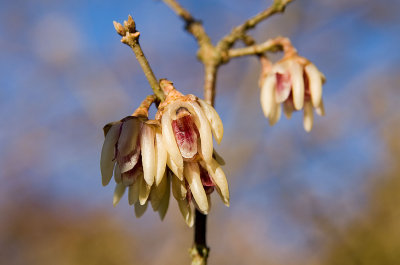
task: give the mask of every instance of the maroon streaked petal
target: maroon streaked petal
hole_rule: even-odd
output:
[[[205,186],[204,188],[207,195],[211,194],[214,190],[214,186]]]
[[[141,161],[140,163],[138,163],[130,170],[122,174],[122,183],[126,185],[132,185],[137,179],[140,174],[143,174],[143,169]]]
[[[278,72],[275,74],[277,83],[275,93],[275,98],[278,104],[284,101],[288,98],[291,91],[291,84],[290,73],[288,72],[280,73]]]
[[[117,156],[118,165],[119,165],[122,174],[130,170],[135,166],[136,166],[139,159],[139,157],[141,153],[141,149],[139,143],[138,143],[135,149],[128,155],[123,157],[119,156]]]
[[[176,141],[179,149],[183,158],[191,158],[198,152],[197,146],[197,142],[198,136],[196,132],[197,129],[191,116],[192,115],[186,115],[184,116],[172,121],[172,126]]]
[[[215,185],[215,183],[214,183],[206,169],[204,169],[201,165],[200,168],[200,176],[202,183],[203,187],[214,187]]]

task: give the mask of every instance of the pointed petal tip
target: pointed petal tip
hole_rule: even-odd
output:
[[[262,109],[265,117],[268,118],[270,115],[273,109],[274,104],[276,104],[275,101],[274,94],[274,90],[276,86],[276,79],[274,75],[268,75],[265,80],[261,88],[260,99]]]
[[[319,71],[315,65],[311,63],[307,65],[306,64],[305,69],[304,69],[308,77],[309,81],[309,86],[311,95],[311,99],[314,107],[316,107],[320,106],[322,98],[322,84],[323,80]]]
[[[313,118],[314,120],[313,114],[313,110],[312,103],[308,101],[307,101],[304,106],[304,107],[303,126],[305,131],[308,132],[310,132],[313,126]]]
[[[223,124],[219,115],[215,109],[210,105],[206,102],[204,100],[198,99],[199,104],[205,115],[208,120],[211,127],[212,133],[218,144],[222,141],[224,131]]]

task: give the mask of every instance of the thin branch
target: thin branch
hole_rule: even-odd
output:
[[[286,54],[290,52],[296,52],[288,38],[280,37],[276,37],[278,38],[270,39],[260,44],[254,44],[244,48],[230,49],[228,53],[229,58],[231,58],[252,55],[259,55],[269,51],[273,52],[280,51],[285,51],[285,55]]]
[[[216,93],[216,88],[215,90],[216,85],[216,81],[218,66],[213,64],[208,64],[210,65],[205,65],[204,70],[205,71],[204,76],[204,100],[211,105],[214,106]]]
[[[226,50],[233,46],[233,44],[245,34],[248,30],[253,28],[259,23],[274,14],[277,13],[283,12],[287,4],[293,0],[274,0],[273,4],[268,8],[251,18],[247,20],[242,24],[236,27],[227,35],[221,39],[217,46],[222,50]]]
[[[195,216],[194,239],[194,245],[190,250],[190,254],[192,258],[192,265],[206,265],[207,263],[207,259],[210,251],[206,243],[206,226],[207,216],[203,214],[197,210],[195,210]]]
[[[161,102],[165,99],[165,96],[159,85],[159,83],[156,78],[149,64],[147,59],[144,54],[139,43],[140,32],[136,31],[135,23],[131,16],[129,16],[127,21],[124,21],[124,26],[114,21],[114,26],[118,34],[122,36],[121,42],[131,47],[150,85],[154,93]]]
[[[206,44],[211,44],[211,41],[200,21],[195,19],[192,15],[175,0],[163,0],[163,2],[167,5],[180,17],[184,20],[186,24],[185,29],[195,37],[200,47]]]

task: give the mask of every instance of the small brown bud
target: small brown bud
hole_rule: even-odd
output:
[[[131,15],[129,15],[127,21],[124,21],[124,25],[126,30],[131,33],[133,33],[137,30],[136,29],[135,23]]]
[[[114,27],[118,34],[122,36],[125,36],[126,35],[126,31],[125,28],[122,26],[123,25],[115,21],[113,21]]]

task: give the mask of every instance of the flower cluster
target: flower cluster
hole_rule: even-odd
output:
[[[261,103],[264,114],[269,120],[270,125],[275,124],[280,118],[282,112],[281,107],[281,102],[283,106],[283,112],[289,119],[294,111],[304,110],[303,124],[304,128],[307,132],[311,131],[313,124],[313,107],[318,115],[323,116],[325,113],[322,97],[322,85],[325,81],[324,75],[317,69],[315,65],[305,58],[299,56],[293,47],[286,52],[284,58],[272,65],[269,63],[264,64],[261,80]]]
[[[192,95],[185,96],[178,92],[168,80],[161,80],[160,84],[167,98],[159,105],[155,120],[148,120],[148,109],[155,100],[154,96],[148,96],[134,114],[119,121],[107,124],[104,128],[105,139],[101,155],[101,169],[103,185],[108,185],[113,175],[116,183],[113,204],[117,205],[127,188],[129,204],[134,205],[136,216],[139,217],[146,211],[149,200],[154,211],[158,211],[162,220],[165,216],[169,203],[170,191],[172,182],[172,193],[177,201],[181,212],[188,226],[193,226],[193,206],[206,215],[210,209],[210,194],[216,189],[224,203],[229,206],[229,193],[227,180],[221,167],[224,163],[222,159],[214,150],[212,136],[220,143],[223,133],[223,126],[218,114],[212,106]]]

